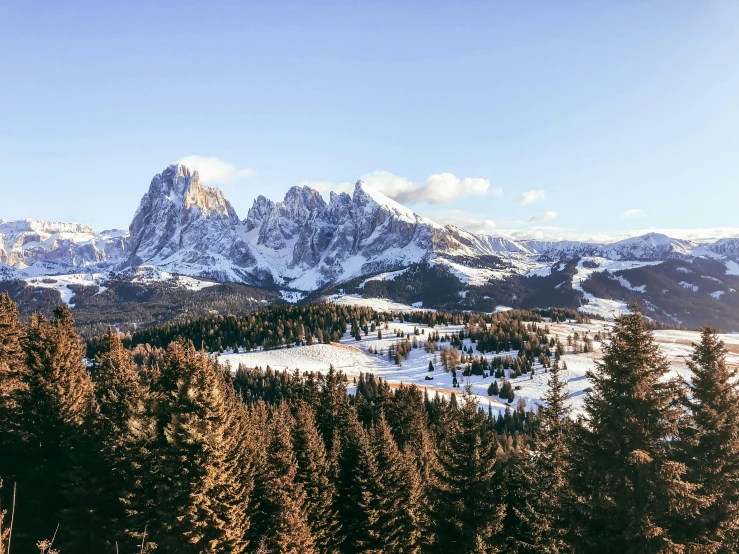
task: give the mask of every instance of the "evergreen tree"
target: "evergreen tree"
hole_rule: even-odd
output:
[[[128,441],[128,425],[135,412],[137,404],[140,400],[140,384],[137,370],[129,352],[125,350],[118,335],[109,330],[103,341],[103,350],[98,354],[91,374],[93,381],[98,410],[94,423],[95,429],[95,437],[94,446],[100,456],[99,479],[102,488],[98,491],[101,516],[104,521],[101,531],[107,542],[106,551],[112,551],[116,542],[121,546],[126,546],[125,528],[125,510],[122,500],[131,484],[129,469],[126,464]]]
[[[96,494],[101,484],[95,472],[99,459],[89,447],[94,438],[92,424],[96,409],[92,383],[83,360],[84,349],[81,341],[75,332],[72,314],[66,306],[59,306],[51,323],[38,313],[32,316],[28,327],[27,362],[29,369],[29,394],[26,406],[22,411],[22,424],[28,433],[27,467],[18,480],[18,491],[23,497],[23,503],[19,502],[17,539],[30,547],[39,534],[51,536],[57,524],[61,527],[56,544],[71,551],[86,552],[99,551],[105,541],[98,533],[100,522]]]
[[[273,410],[266,447],[266,462],[264,474],[258,477],[262,481],[261,496],[254,498],[258,504],[259,515],[252,533],[254,545],[258,543],[260,552],[279,554],[316,554],[320,551],[316,546],[306,511],[306,494],[302,485],[297,478],[298,464],[293,449],[291,434],[293,422],[287,407],[283,404]]]
[[[319,399],[319,408],[317,412],[317,421],[327,450],[332,451],[334,432],[345,422],[350,407],[346,387],[346,377],[342,372],[337,372],[331,364],[326,375],[319,375],[321,388]]]
[[[337,553],[341,538],[338,516],[334,509],[335,487],[330,479],[331,473],[330,464],[321,435],[318,431],[313,411],[308,404],[301,402],[296,406],[295,421],[292,430],[292,439],[297,465],[296,481],[301,484],[306,495],[304,507],[317,549],[322,553],[331,554]]]
[[[339,450],[336,459],[336,484],[337,492],[336,507],[344,538],[340,551],[346,554],[376,553],[380,543],[377,532],[378,510],[378,473],[369,438],[354,414],[350,413],[345,425],[340,434],[336,432],[335,448]]]
[[[501,501],[502,493],[496,481],[496,441],[492,440],[485,424],[486,416],[478,411],[476,399],[468,386],[464,392],[461,409],[451,409],[446,412],[445,432],[439,446],[439,469],[433,497],[433,523],[434,542],[432,551],[441,553],[458,552],[462,554],[482,552],[486,553],[499,552],[495,542],[500,540],[504,507]]]
[[[682,516],[699,506],[695,485],[685,480],[686,467],[677,461],[674,444],[684,414],[677,401],[682,389],[676,379],[665,380],[670,366],[659,350],[639,311],[634,307],[633,313],[622,316],[617,320],[611,342],[603,346],[603,358],[588,375],[592,382],[593,391],[585,400],[586,424],[579,437],[580,444],[576,458],[578,474],[573,483],[578,495],[577,510],[581,518],[578,541],[582,550],[590,552],[679,552],[684,546],[669,531],[669,521],[678,514]]]
[[[687,534],[687,538],[703,543],[721,553],[737,552],[739,548],[739,391],[737,387],[737,369],[726,366],[726,346],[709,326],[702,330],[700,343],[694,346],[692,357],[687,363],[692,372],[691,395],[688,406],[692,414],[692,435],[688,442],[689,478],[702,486],[701,492],[708,497],[711,503],[689,518],[689,526],[680,521],[676,527]]]
[[[573,551],[566,537],[569,526],[568,509],[572,502],[570,457],[570,436],[573,424],[569,418],[567,382],[560,377],[559,365],[555,363],[550,374],[547,391],[543,396],[537,419],[538,428],[534,431],[531,451],[525,450],[512,458],[513,472],[519,476],[522,500],[513,510],[516,516],[515,529],[511,530],[510,545],[520,552],[556,554]]]
[[[26,331],[20,321],[17,308],[5,291],[0,296],[0,453],[0,476],[6,479],[6,483],[16,480],[28,461],[24,455],[29,437],[28,430],[24,424],[26,420],[22,410],[30,407],[28,402],[30,374],[25,358],[24,347]]]
[[[179,341],[168,346],[161,373],[151,387],[153,395],[145,418],[135,417],[133,424],[135,440],[145,442],[136,451],[145,457],[132,463],[143,474],[137,481],[137,488],[132,494],[145,498],[143,504],[132,501],[134,517],[131,528],[140,533],[143,528],[148,529],[151,542],[166,551],[190,553],[244,552],[247,546],[245,536],[249,526],[249,497],[252,484],[249,473],[250,465],[245,445],[250,430],[245,428],[243,407],[239,407],[235,394],[227,385],[222,374],[206,354],[198,354],[192,344]]]
[[[381,416],[372,431],[372,445],[378,473],[378,489],[375,493],[378,497],[378,511],[377,532],[382,552],[413,553],[420,552],[421,538],[424,523],[423,488],[416,464],[410,455],[403,455],[397,446],[385,418]]]

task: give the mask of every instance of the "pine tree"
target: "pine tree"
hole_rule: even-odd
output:
[[[694,346],[692,357],[687,363],[692,372],[691,397],[687,404],[692,413],[692,435],[688,443],[689,478],[702,486],[701,492],[709,498],[710,503],[690,518],[687,526],[681,521],[676,527],[687,535],[687,539],[706,544],[722,553],[738,552],[739,548],[739,391],[737,383],[737,370],[726,365],[727,350],[713,329],[707,327],[702,330],[700,343]]]
[[[321,387],[319,399],[319,408],[317,412],[317,421],[327,450],[332,451],[334,431],[342,425],[346,419],[350,408],[346,387],[346,376],[340,372],[336,372],[332,365],[326,375],[319,374]]]
[[[307,404],[300,402],[295,410],[295,422],[292,429],[292,439],[297,465],[296,481],[302,485],[306,495],[304,507],[317,549],[322,553],[335,554],[341,541],[340,528],[334,506],[335,488],[330,479],[331,473],[330,464],[321,435],[318,431],[313,410]]]
[[[578,475],[573,484],[578,494],[577,508],[580,519],[578,542],[584,551],[635,552],[651,553],[679,551],[683,547],[668,530],[671,518],[694,510],[699,504],[695,485],[685,480],[686,467],[675,459],[674,444],[684,414],[677,401],[682,389],[676,379],[665,380],[670,366],[659,350],[639,311],[634,307],[633,313],[620,317],[616,322],[611,343],[603,346],[603,358],[588,375],[592,382],[593,391],[585,400],[586,424],[579,434],[580,445],[575,460]]]
[[[291,434],[293,419],[284,403],[273,410],[268,433],[265,472],[259,478],[262,482],[262,496],[255,498],[259,505],[259,516],[252,531],[253,543],[259,545],[259,550],[266,553],[283,554],[317,554],[319,551],[316,545],[306,511],[306,494],[301,483],[297,478],[298,464],[293,449]]]
[[[95,447],[100,457],[99,478],[101,486],[97,493],[100,500],[100,508],[104,522],[101,532],[108,542],[108,550],[112,551],[113,547],[116,542],[125,547],[127,541],[125,519],[126,515],[122,500],[131,485],[129,468],[126,463],[128,453],[129,423],[141,398],[138,373],[129,352],[125,350],[118,335],[109,330],[103,340],[103,349],[96,357],[94,367],[91,373],[98,409],[94,423]]]
[[[72,314],[66,306],[58,306],[52,323],[36,313],[32,316],[28,327],[27,362],[29,369],[29,395],[23,413],[22,424],[28,433],[27,470],[18,478],[18,490],[23,496],[23,503],[19,503],[17,538],[31,545],[40,534],[50,536],[58,522],[61,529],[56,544],[63,548],[79,552],[93,551],[101,547],[103,540],[97,533],[100,523],[96,493],[101,483],[95,478],[95,467],[99,460],[89,446],[93,439],[92,424],[96,409],[92,383],[83,360],[84,354],[83,344],[75,332]]]
[[[382,552],[413,553],[420,552],[421,538],[424,523],[423,488],[416,464],[410,455],[403,455],[397,447],[390,428],[382,415],[372,430],[372,442],[373,452],[377,467],[379,488],[376,492],[378,499],[378,511],[377,532]]]
[[[573,551],[566,537],[569,526],[568,509],[573,499],[570,486],[571,470],[570,463],[570,436],[573,424],[569,418],[567,382],[561,379],[559,367],[555,362],[550,374],[547,391],[542,398],[543,403],[539,410],[531,451],[525,450],[512,458],[513,472],[518,475],[523,499],[515,508],[515,527],[510,534],[510,545],[518,551],[556,554]]]
[[[468,386],[464,392],[461,409],[448,409],[446,415],[446,428],[439,447],[439,470],[437,474],[437,483],[433,492],[433,524],[434,542],[432,551],[440,553],[458,552],[464,554],[481,552],[490,553],[498,551],[496,543],[500,538],[505,507],[501,502],[502,492],[496,481],[496,441],[491,440],[485,424],[485,414],[478,412],[476,399]]]
[[[354,414],[350,413],[339,435],[338,428],[335,439],[335,448],[339,450],[336,456],[336,486],[337,492],[336,505],[343,536],[341,551],[346,554],[356,554],[376,552],[379,545],[377,529],[378,511],[378,472],[368,436]]]
[[[5,291],[0,296],[0,453],[0,475],[6,479],[6,483],[16,479],[28,460],[24,456],[23,452],[27,448],[28,432],[24,424],[25,419],[23,410],[28,407],[30,372],[26,363],[24,348],[26,332],[20,321],[18,309]]]
[[[144,458],[131,463],[142,473],[132,494],[144,497],[144,504],[132,500],[132,530],[139,532],[146,527],[152,542],[166,551],[190,553],[244,552],[247,546],[245,536],[249,526],[249,498],[252,484],[246,446],[250,431],[243,422],[244,412],[222,374],[206,354],[198,354],[191,343],[175,342],[168,347],[162,369],[152,386],[153,398],[144,417],[137,416],[132,423],[135,441],[144,445],[134,450]]]

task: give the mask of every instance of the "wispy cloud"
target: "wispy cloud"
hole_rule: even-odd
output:
[[[491,189],[490,181],[483,178],[466,178],[462,179],[450,173],[433,174],[422,182],[413,182],[404,177],[398,176],[386,171],[375,171],[360,177],[363,182],[400,203],[414,203],[447,204],[461,198],[490,194],[498,196],[502,196],[502,188]]]
[[[254,174],[253,170],[249,168],[239,168],[235,165],[224,161],[216,157],[193,155],[180,158],[177,162],[183,164],[191,170],[197,171],[201,182],[206,185],[213,184],[228,184],[243,179],[247,178]]]
[[[378,170],[371,173],[362,175],[360,179],[366,184],[400,203],[415,204],[423,203],[437,205],[449,204],[456,200],[471,196],[481,196],[485,195],[501,197],[503,193],[502,188],[492,188],[489,180],[481,178],[460,178],[450,173],[433,174],[422,182],[414,182],[404,177],[385,171]],[[344,182],[340,184],[329,181],[306,181],[299,184],[312,187],[324,194],[331,191],[352,193],[355,183]]]
[[[543,201],[546,197],[546,192],[543,190],[532,190],[521,193],[519,197],[519,202],[524,205],[526,205],[541,201]]]
[[[627,218],[627,219],[640,217],[644,215],[644,214],[643,210],[634,208],[635,209],[629,209],[620,214],[622,218]]]
[[[530,217],[525,221],[528,223],[540,223],[556,219],[558,215],[556,211],[548,211],[539,215]]]

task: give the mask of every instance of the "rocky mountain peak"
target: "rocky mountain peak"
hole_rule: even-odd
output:
[[[326,207],[326,203],[320,193],[316,190],[307,186],[293,186],[288,191],[282,203],[284,207],[284,211],[298,223],[304,223],[312,213],[318,212],[322,210]]]
[[[275,203],[262,195],[259,195],[254,201],[252,207],[249,209],[246,220],[244,222],[247,232],[260,228],[274,208]]]
[[[130,265],[134,266],[168,258],[179,251],[203,247],[218,242],[218,238],[209,238],[203,233],[232,234],[239,223],[238,216],[219,189],[200,185],[198,171],[193,171],[181,164],[172,164],[152,179],[148,192],[144,196],[129,228],[131,239]]]

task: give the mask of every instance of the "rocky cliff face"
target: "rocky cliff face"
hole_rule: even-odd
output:
[[[130,253],[119,268],[147,265],[155,266],[170,271],[188,274],[197,274],[227,281],[248,280],[249,274],[248,269],[254,266],[256,261],[247,245],[239,234],[240,220],[220,190],[199,184],[199,175],[180,164],[170,166],[152,179],[148,192],[144,196],[129,228]]]

